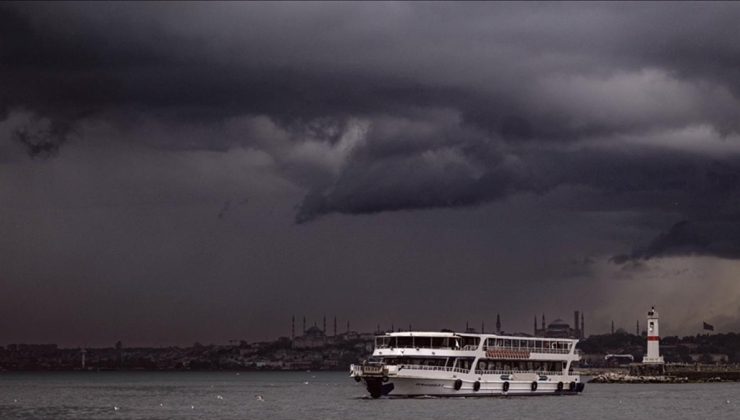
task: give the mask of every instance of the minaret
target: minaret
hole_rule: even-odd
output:
[[[533,335],[536,336],[537,334],[537,318],[535,314],[534,317],[534,330]]]
[[[638,336],[640,335],[640,331],[639,320],[637,320],[636,323],[636,335]]]
[[[581,312],[581,326],[580,324],[581,330],[581,338],[585,338],[585,325],[583,312]]]
[[[643,364],[663,364],[664,360],[662,356],[660,356],[659,344],[660,340],[659,329],[659,318],[658,313],[653,306],[648,313],[647,320],[647,355],[643,359]]]
[[[481,326],[481,334],[485,334],[485,326],[484,321],[482,321]]]
[[[497,314],[496,326],[496,330],[497,334],[501,334],[501,323],[500,314]]]
[[[306,329],[306,318],[304,314],[303,319],[303,334],[305,337]]]
[[[542,329],[543,331],[546,330],[546,320],[544,312],[542,315],[542,320],[541,318],[542,324]]]
[[[614,328],[614,322],[612,319],[611,324],[611,334],[613,335],[615,331]]]
[[[332,335],[336,336],[337,334],[337,318],[338,317],[334,316],[334,326],[333,324],[334,329],[333,333],[335,333]]]
[[[86,354],[87,352],[85,348],[83,347],[81,350],[81,366],[82,370],[85,370],[86,368]]]

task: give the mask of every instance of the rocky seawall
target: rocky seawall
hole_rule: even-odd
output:
[[[592,378],[588,383],[620,383],[631,384],[658,383],[698,383],[721,382],[732,382],[740,380],[736,375],[724,375],[721,373],[714,373],[714,375],[695,375],[694,372],[684,372],[684,374],[648,375],[632,375],[619,372],[606,372],[598,375]]]

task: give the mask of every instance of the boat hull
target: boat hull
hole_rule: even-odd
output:
[[[393,397],[419,397],[424,396],[447,397],[482,397],[507,396],[574,395],[584,390],[584,384],[578,382],[578,378],[566,378],[571,380],[566,382],[554,377],[547,381],[513,380],[489,380],[473,378],[463,378],[436,379],[421,377],[410,377],[376,378],[362,378],[363,383],[372,397],[377,398],[382,396]],[[532,383],[537,382],[536,388]]]

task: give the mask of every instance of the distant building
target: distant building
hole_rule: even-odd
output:
[[[542,324],[540,328],[538,328],[535,315],[534,330],[534,336],[553,338],[584,338],[583,330],[581,326],[583,325],[583,315],[580,311],[575,311],[574,316],[574,320],[575,326],[573,327],[565,321],[561,319],[557,319],[546,325],[545,324],[545,314],[542,315]]]
[[[324,347],[327,343],[327,338],[324,332],[319,328],[315,326],[311,326],[302,336],[293,338],[293,348],[301,349],[302,348],[315,348]]]
[[[699,363],[725,364],[729,362],[729,357],[727,354],[711,353],[707,353],[701,354],[697,353],[693,353],[689,355],[692,362]]]

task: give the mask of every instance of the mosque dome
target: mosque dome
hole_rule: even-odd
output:
[[[556,319],[548,325],[548,328],[570,328],[570,325],[566,322],[561,319]]]

